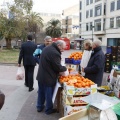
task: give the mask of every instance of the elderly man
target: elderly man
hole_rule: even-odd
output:
[[[36,63],[38,63],[39,65],[40,56],[42,52],[43,48],[44,48],[52,43],[52,38],[50,36],[46,36],[44,39],[44,44],[38,46],[34,53],[33,52],[34,59],[35,57]]]
[[[38,84],[39,88],[38,92],[37,109],[38,112],[41,112],[44,108],[44,104],[46,100],[45,114],[50,114],[56,112],[56,111],[57,110],[53,109],[53,105],[52,101],[53,91],[58,78],[59,72],[63,72],[66,71],[66,67],[61,65],[61,52],[63,52],[65,47],[65,42],[61,40],[59,40],[53,43],[49,46],[45,47],[43,51],[42,52],[40,59],[39,67],[37,75]]]
[[[101,86],[102,82],[103,75],[104,71],[105,57],[103,52],[101,48],[101,41],[99,40],[95,40],[95,42],[94,40],[92,44],[93,54],[92,52],[91,57],[88,63],[87,67],[83,68],[82,69],[83,72],[85,72],[85,77],[91,80],[99,86]]]

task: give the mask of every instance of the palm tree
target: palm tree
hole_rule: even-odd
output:
[[[43,20],[40,16],[40,14],[35,12],[32,12],[28,15],[26,15],[26,21],[27,19],[26,23],[27,21],[27,26],[26,26],[28,30],[28,32],[34,33],[35,37],[38,30],[39,31],[40,28],[43,27],[43,21],[42,23]]]
[[[60,37],[62,35],[61,22],[57,19],[52,19],[47,23],[46,34],[52,37]]]

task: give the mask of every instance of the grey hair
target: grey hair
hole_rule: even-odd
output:
[[[65,49],[66,43],[62,40],[57,40],[55,43],[58,45],[60,45],[64,47]]]
[[[84,43],[85,47],[87,44],[87,46],[92,47],[92,41],[88,39],[89,40],[85,40]]]
[[[101,46],[102,42],[100,40],[97,40],[93,41],[92,45],[95,44],[97,46]]]
[[[47,36],[43,39],[46,40],[51,39],[51,37],[49,36]]]

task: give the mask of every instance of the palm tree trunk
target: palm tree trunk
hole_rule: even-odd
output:
[[[11,38],[6,38],[6,45],[7,49],[10,49],[11,47]]]

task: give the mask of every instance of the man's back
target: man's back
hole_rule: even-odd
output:
[[[23,43],[21,47],[20,55],[19,62],[21,62],[22,57],[23,59],[23,64],[26,65],[35,65],[36,64],[33,56],[33,52],[34,52],[37,46],[38,45],[36,45],[32,42],[30,41],[26,41],[28,42]]]

